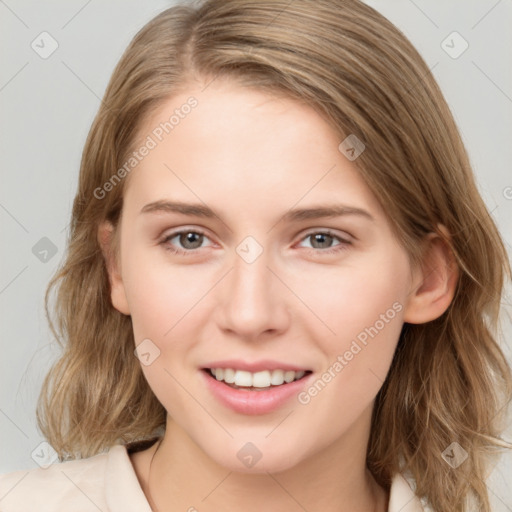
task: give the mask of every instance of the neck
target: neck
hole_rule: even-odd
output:
[[[196,511],[206,512],[221,510],[225,512],[243,511],[254,512],[264,509],[269,512],[278,512],[284,510],[301,510],[329,512],[383,512],[387,511],[388,495],[375,481],[365,465],[366,446],[355,446],[350,434],[333,445],[326,446],[321,452],[288,469],[273,473],[266,471],[244,473],[232,471],[218,464],[204,453],[182,428],[168,418],[165,436],[149,449],[151,454],[143,487],[153,512]],[[364,456],[356,458],[357,453]]]

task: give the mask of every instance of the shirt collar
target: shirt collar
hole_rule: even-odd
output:
[[[388,512],[430,512],[430,510],[422,505],[422,501],[417,497],[413,490],[414,483],[411,478],[405,477],[401,473],[396,473],[393,478],[390,490],[390,497],[389,501]]]
[[[106,484],[105,489],[106,494],[105,498],[110,512],[152,512],[151,508],[141,487],[127,451],[126,446],[122,445],[115,445],[109,449],[107,460],[105,480]]]

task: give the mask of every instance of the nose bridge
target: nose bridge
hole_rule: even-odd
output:
[[[252,316],[259,311],[260,315],[270,304],[270,291],[272,287],[270,280],[272,275],[268,268],[269,263],[267,254],[264,252],[253,261],[247,260],[238,254],[234,259],[234,268],[231,274],[231,299],[235,306],[244,309],[247,315],[251,312]]]
[[[228,277],[224,298],[223,309],[224,327],[247,337],[255,337],[266,331],[283,329],[286,319],[284,299],[275,282],[275,278],[267,266],[272,266],[270,259],[270,252],[263,249],[258,255],[254,248],[249,240],[247,245],[242,242],[237,248],[233,260],[233,268]]]

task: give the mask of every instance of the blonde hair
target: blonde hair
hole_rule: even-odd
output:
[[[435,512],[468,511],[471,503],[483,512],[491,512],[485,480],[496,449],[512,447],[498,436],[503,430],[507,403],[512,396],[512,372],[497,342],[500,301],[505,277],[510,278],[510,267],[500,235],[476,187],[468,156],[449,108],[427,65],[405,36],[378,12],[358,0],[266,0],[262,1],[224,0],[168,8],[143,27],[128,47],[114,71],[85,144],[74,205],[66,259],[47,290],[47,311],[55,290],[55,322],[49,321],[64,351],[45,378],[37,409],[38,426],[61,458],[88,457],[115,445],[151,438],[165,426],[166,411],[153,394],[135,356],[131,319],[112,308],[107,268],[98,241],[98,225],[106,219],[116,225],[122,208],[125,178],[100,199],[95,191],[115,175],[133,149],[145,120],[172,94],[186,90],[194,78],[204,78],[204,84],[221,76],[242,85],[305,101],[327,120],[341,139],[354,133],[367,147],[354,164],[389,216],[399,239],[415,263],[421,261],[421,242],[428,233],[435,232],[449,244],[460,270],[455,295],[447,311],[440,318],[422,325],[404,324],[387,378],[376,398],[366,463],[379,484],[388,489],[395,472],[408,472],[414,479],[418,496],[426,499]],[[442,452],[455,441],[467,452],[467,460],[455,469],[443,460]],[[450,237],[438,228],[445,225]]]

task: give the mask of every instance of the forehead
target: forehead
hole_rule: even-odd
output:
[[[136,198],[138,205],[170,196],[184,200],[229,204],[236,208],[246,210],[254,203],[270,206],[276,202],[283,208],[304,200],[333,202],[342,199],[352,199],[376,210],[379,206],[354,165],[338,149],[342,139],[313,108],[294,99],[240,86],[226,81],[216,80],[209,85],[193,87],[169,98],[147,119],[139,132],[139,141],[151,139],[154,146],[130,174],[130,182],[125,199]]]

